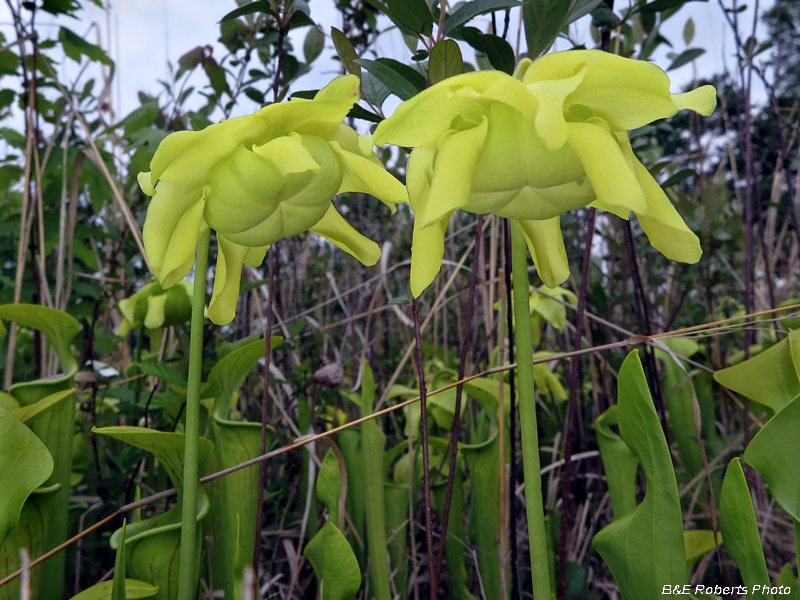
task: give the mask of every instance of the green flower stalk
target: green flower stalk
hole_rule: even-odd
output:
[[[208,318],[218,324],[228,324],[235,315],[242,265],[260,266],[270,245],[281,239],[310,230],[322,236],[366,265],[374,265],[380,257],[380,248],[349,225],[330,201],[335,195],[346,192],[364,192],[373,195],[395,211],[395,204],[408,201],[404,186],[387,172],[372,151],[371,141],[341,122],[358,99],[359,79],[352,75],[338,78],[319,91],[313,100],[297,99],[268,106],[251,115],[233,118],[199,131],[174,132],[161,143],[152,160],[150,172],[138,174],[141,189],[152,197],[143,229],[144,246],[154,273],[165,289],[184,279],[192,267],[199,233],[204,223],[215,230],[219,251],[213,291],[208,310]]]
[[[407,185],[414,216],[410,286],[413,297],[419,297],[441,270],[446,227],[453,213],[459,209],[478,214],[492,214],[512,219],[512,251],[523,462],[534,596],[550,599],[547,539],[542,496],[532,358],[526,244],[544,284],[553,289],[570,276],[560,225],[560,214],[589,205],[628,219],[634,212],[652,244],[670,259],[694,264],[701,256],[700,244],[646,168],[635,157],[627,131],[687,108],[708,116],[716,106],[715,89],[708,85],[684,94],[670,94],[668,77],[658,66],[593,50],[577,50],[550,54],[534,61],[521,60],[513,77],[497,71],[473,72],[445,79],[401,105],[392,117],[380,123],[374,134],[375,142],[414,148],[408,159]]]
[[[497,71],[473,72],[446,79],[401,105],[392,117],[380,123],[374,134],[375,143],[415,147],[408,160],[407,186],[415,216],[410,289],[417,298],[440,271],[446,225],[454,211],[459,209],[478,214],[494,214],[519,221],[539,274],[548,287],[557,287],[570,273],[558,218],[562,213],[588,205],[614,213],[626,219],[634,212],[653,245],[669,258],[690,263],[700,260],[701,247],[656,181],[633,154],[627,131],[687,108],[708,116],[716,105],[715,89],[708,85],[684,94],[670,94],[668,77],[658,66],[593,50],[576,50],[549,54],[533,62],[526,59],[519,64],[513,77]]]
[[[170,134],[161,144],[152,159],[149,172],[139,174],[140,188],[152,197],[143,229],[144,244],[151,267],[163,288],[170,288],[187,276],[197,256],[192,312],[186,418],[186,437],[179,593],[181,600],[192,600],[196,589],[195,558],[199,412],[206,271],[210,229],[216,230],[218,258],[208,316],[216,324],[227,324],[234,318],[243,264],[260,265],[270,244],[310,229],[369,266],[380,258],[380,248],[349,225],[330,202],[335,195],[345,192],[367,192],[395,211],[395,204],[407,201],[406,188],[387,172],[372,150],[372,142],[341,122],[358,98],[359,79],[353,75],[335,79],[311,100],[299,99],[266,107],[251,115],[230,119],[197,132],[187,131]]]

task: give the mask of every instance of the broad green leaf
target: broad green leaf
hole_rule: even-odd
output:
[[[219,395],[214,412],[224,419],[228,418],[234,399],[234,395],[241,387],[247,375],[260,358],[264,358],[266,347],[265,341],[262,337],[241,346],[218,361],[209,374],[208,382],[219,389]],[[270,342],[271,349],[275,348],[283,341],[282,337],[272,336]]]
[[[452,14],[446,20],[442,31],[443,35],[447,35],[455,28],[465,24],[476,16],[490,12],[521,6],[523,4],[518,0],[473,0],[464,3]]]
[[[372,592],[377,600],[390,600],[392,596],[389,584],[389,567],[387,557],[385,502],[384,495],[384,453],[386,437],[379,427],[376,419],[371,419],[361,425],[361,467],[364,473],[365,483],[365,497],[367,544],[369,552]],[[369,363],[365,360],[362,382],[362,391],[361,400],[362,416],[366,417],[372,414],[375,397],[375,383],[373,373]]]
[[[203,485],[211,502],[211,508],[203,524],[206,535],[213,538],[215,551],[213,555],[213,579],[217,587],[224,589],[226,598],[241,598],[245,566],[252,564],[255,546],[255,537],[249,533],[255,530],[259,483],[259,467],[254,465]],[[202,473],[209,474],[237,465],[257,457],[260,453],[261,433],[261,423],[225,421],[215,414],[211,423],[214,451],[204,463]],[[267,431],[266,445],[268,449],[275,431],[270,427]],[[263,356],[263,340],[261,340],[261,352]]]
[[[358,591],[361,585],[361,572],[352,549],[344,536],[332,521],[328,520],[320,530],[308,544],[302,553],[309,559],[319,581],[322,582],[322,600],[350,600]],[[385,555],[385,546],[382,550]]]
[[[220,23],[240,17],[259,12],[262,13],[274,14],[270,5],[270,3],[263,0],[255,0],[255,1],[245,4],[227,13],[220,21]]]
[[[0,546],[12,530],[18,525],[23,505],[30,494],[50,477],[54,467],[53,459],[45,446],[37,436],[17,418],[0,406],[0,491]]]
[[[32,412],[23,416],[26,424],[46,446],[54,462],[53,472],[44,485],[57,487],[48,504],[46,549],[53,549],[67,539],[68,523],[68,512],[70,491],[76,406],[76,396],[73,389],[66,389],[44,397],[35,404],[20,409]],[[64,580],[64,553],[44,563],[43,578],[49,583],[42,591],[42,600],[61,600],[63,593],[62,585]],[[71,385],[71,376],[61,380],[63,385]],[[50,390],[49,385],[37,390],[37,394]],[[40,406],[46,407],[46,410],[37,410]],[[33,391],[32,387],[26,391]]]
[[[617,521],[635,509],[636,505],[636,476],[638,469],[639,461],[622,439],[613,431],[612,426],[618,425],[618,405],[612,405],[595,422],[597,437],[614,515]]]
[[[695,397],[692,383],[687,372],[677,363],[671,354],[661,349],[656,349],[656,355],[663,363],[663,393],[666,400],[668,421],[682,462],[692,477],[704,469],[698,440],[698,433],[695,421]],[[677,355],[689,358],[699,350],[699,344],[692,339],[679,339],[665,340],[665,345]]]
[[[752,591],[754,585],[769,583],[770,579],[762,546],[756,516],[748,486],[738,456],[729,463],[722,486],[719,509],[719,520],[724,546],[739,568],[744,584]],[[754,592],[749,597],[773,600],[773,595]]]
[[[409,582],[408,540],[409,486],[390,483],[384,483],[384,490],[387,543],[391,566],[392,576],[396,590],[407,590]],[[401,598],[408,597],[401,592]]]
[[[714,549],[722,543],[722,537],[718,532],[715,537],[714,531],[708,530],[689,530],[684,532],[684,539],[687,568],[690,572],[697,560]]]
[[[689,581],[686,567],[681,507],[670,452],[651,397],[637,351],[633,351],[626,358],[619,372],[618,389],[618,414],[621,437],[640,461],[645,475],[647,489],[643,501],[634,511],[604,528],[594,537],[593,545],[608,565],[618,586],[623,600],[660,600],[664,585],[683,585]]]
[[[500,583],[503,579],[501,558],[499,553],[498,542],[501,532],[500,512],[500,475],[507,460],[501,462],[499,438],[496,433],[490,440],[481,444],[470,446],[463,446],[460,450],[466,461],[471,483],[472,507],[470,511],[471,530],[475,531],[474,541],[480,559],[478,565],[484,587],[486,600],[498,600],[502,599]],[[510,580],[510,572],[506,572],[506,581]]]
[[[566,24],[570,13],[571,3],[565,0],[523,0],[523,19],[528,50],[528,55],[531,59],[535,59],[546,52]]]
[[[360,431],[356,429],[347,429],[337,435],[337,440],[345,461],[348,488],[346,501],[347,513],[350,517],[360,538],[364,540],[366,536],[366,521],[365,517],[366,511],[366,476],[362,467],[362,452]],[[366,569],[366,553],[359,544],[354,549],[360,565]]]
[[[354,61],[375,77],[403,101],[408,100],[424,89],[426,84],[424,76],[412,68],[395,60],[382,58],[377,60],[359,59]]]
[[[312,63],[321,53],[324,47],[325,38],[324,34],[317,26],[311,27],[306,35],[303,46],[304,57],[307,64]]]
[[[158,588],[153,600],[173,600],[177,599],[178,577],[180,566],[180,539],[182,512],[182,503],[178,502],[166,512],[155,517],[126,525],[126,563],[128,572],[136,579],[149,582]],[[195,555],[199,562],[200,552],[203,535],[201,521],[209,511],[209,499],[202,489],[198,493],[197,515],[198,525],[197,545]],[[121,529],[112,534],[110,542],[113,549],[118,547],[121,533]]]
[[[59,30],[59,40],[67,56],[79,63],[81,62],[81,55],[84,55],[91,60],[100,62],[108,66],[113,66],[113,62],[102,48],[89,42],[69,29],[62,26]]]
[[[744,461],[758,470],[764,479],[772,495],[781,507],[797,521],[800,521],[800,447],[800,401],[794,401],[767,422],[765,426],[755,435],[745,451],[743,457]]]
[[[508,42],[500,37],[495,35],[482,33],[479,29],[472,27],[463,27],[460,31],[460,35],[473,48],[485,54],[494,68],[509,74],[513,73],[515,60],[514,51]]]
[[[396,23],[401,29],[404,29],[418,37],[422,35],[430,36],[432,31],[433,17],[427,3],[423,0],[387,0],[386,3],[390,11],[388,15],[392,21]]]
[[[343,32],[332,26],[331,31],[331,37],[336,51],[339,58],[342,62],[349,73],[356,75],[361,78],[361,67],[357,62],[358,56],[352,43]]]
[[[127,600],[134,600],[149,597],[154,595],[159,591],[157,587],[145,582],[129,579],[125,579],[125,592]],[[77,595],[72,597],[71,600],[112,600],[112,593],[113,581],[106,581],[88,588]]]
[[[695,48],[693,49],[687,49],[674,59],[674,60],[667,69],[667,71],[673,70],[690,63],[706,52],[704,48]]]
[[[645,13],[649,12],[664,11],[675,8],[677,8],[693,0],[655,0],[643,6],[640,10]],[[706,0],[698,0],[701,1],[708,1]]]
[[[327,509],[329,514],[329,519],[333,519],[337,526],[341,525],[338,521],[339,502],[341,497],[342,480],[339,463],[333,450],[328,450],[322,463],[317,477],[316,488],[316,493],[318,498]]]
[[[428,77],[433,85],[448,78],[463,73],[463,61],[459,45],[453,40],[447,39],[441,41],[435,45],[431,53],[428,65]],[[388,303],[390,304],[393,302],[398,303],[393,300]],[[400,299],[405,300],[407,304],[409,302],[405,299]]]
[[[109,436],[147,451],[154,455],[166,469],[173,484],[181,495],[183,484],[183,460],[185,445],[185,433],[163,432],[140,427],[124,426],[114,426],[101,428],[92,428],[93,433]],[[199,437],[198,460],[201,461],[210,454],[213,449],[213,442],[203,437]],[[135,523],[130,526],[132,530]]]
[[[50,509],[54,490],[51,488],[46,492],[40,488],[32,494],[23,505],[17,526],[6,538],[0,546],[0,578],[3,578],[21,568],[20,550],[24,548],[31,559],[42,555],[46,550],[46,544],[48,513]],[[20,577],[0,588],[0,600],[19,600],[24,597],[21,593]],[[31,569],[31,598],[39,598],[39,590],[43,581],[42,574],[44,564]]]
[[[800,330],[794,330],[782,341],[742,363],[716,372],[713,378],[720,384],[757,402],[773,414],[778,413],[800,395],[800,380],[798,376],[800,361]]]
[[[789,593],[784,596],[785,600],[800,600],[800,589],[798,587],[794,572],[791,565],[787,563],[781,570],[778,578],[776,582],[776,586],[789,587]]]
[[[566,25],[570,24],[584,16],[589,14],[605,0],[573,0],[572,4],[572,8],[567,21]]]
[[[501,390],[501,382],[495,377],[480,377],[464,383],[464,391],[470,396],[476,399],[487,412],[487,416],[492,423],[497,424],[498,422],[499,403]],[[511,387],[503,381],[502,385],[503,401],[505,418],[507,418],[510,412],[511,406],[516,403],[516,399],[511,397]],[[418,395],[418,390],[412,390],[413,395]]]
[[[71,341],[80,330],[80,324],[73,316],[61,311],[42,306],[26,304],[8,304],[0,306],[0,319],[11,321],[28,328],[41,331],[46,337],[49,343],[58,356],[62,371],[68,373],[77,370],[77,363],[71,350]]]

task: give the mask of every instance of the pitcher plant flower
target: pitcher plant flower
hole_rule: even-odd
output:
[[[546,286],[555,287],[567,279],[569,271],[560,225],[560,214],[588,205],[614,213],[627,220],[634,212],[652,244],[670,259],[693,263],[701,257],[700,245],[657,182],[634,155],[627,132],[686,108],[708,116],[716,106],[716,91],[708,85],[684,94],[670,94],[668,76],[656,65],[595,50],[574,50],[549,54],[535,61],[521,60],[513,77],[498,71],[471,72],[443,80],[399,106],[393,116],[379,124],[374,134],[375,142],[415,148],[408,159],[407,186],[415,217],[412,249],[411,292],[417,298],[440,271],[446,225],[454,211],[459,209],[478,214],[494,214],[520,221],[537,270]]]
[[[374,265],[380,257],[380,248],[353,228],[330,202],[335,195],[346,192],[371,193],[394,211],[396,203],[409,201],[404,186],[386,171],[372,149],[371,140],[341,122],[358,99],[359,78],[351,75],[334,79],[311,100],[300,99],[269,105],[250,115],[232,118],[198,131],[175,132],[164,139],[152,159],[149,172],[139,174],[140,189],[152,197],[143,229],[144,246],[154,273],[165,289],[184,279],[191,269],[201,228],[209,227],[217,231],[218,257],[213,291],[207,315],[216,324],[226,324],[234,318],[242,265],[259,266],[269,246],[279,240],[309,230],[325,238],[366,265]]]

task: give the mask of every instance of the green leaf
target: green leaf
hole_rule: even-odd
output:
[[[719,511],[719,522],[725,548],[734,560],[741,572],[743,583],[752,591],[755,584],[764,584],[770,581],[759,532],[756,515],[747,483],[738,456],[729,463],[721,489]],[[772,595],[753,592],[752,597],[772,600]]]
[[[695,33],[695,27],[693,19],[689,18],[686,23],[684,27],[683,34],[683,39],[686,45],[689,45],[692,41],[694,37]]]
[[[111,600],[127,600],[126,596],[125,575],[126,569],[125,562],[125,537],[127,524],[127,520],[123,518],[123,524],[121,530],[118,548],[116,553],[114,573],[112,584],[112,591]]]
[[[773,346],[742,363],[716,372],[713,378],[720,384],[757,402],[773,414],[778,413],[800,395],[800,379],[798,375],[800,363],[800,330],[790,331],[786,338]]]
[[[155,122],[160,112],[157,100],[153,100],[145,103],[130,113],[121,121],[111,129],[123,127],[126,136],[130,136],[134,132],[139,129],[148,127]]]
[[[476,28],[470,27],[464,27],[459,31],[464,40],[475,49],[485,54],[494,68],[509,74],[513,73],[515,57],[513,50],[508,42],[497,36],[490,34],[485,34]]]
[[[422,35],[430,36],[432,31],[433,17],[429,8],[425,0],[387,0],[387,4],[389,11],[388,15],[392,21],[396,23],[401,29],[404,29],[418,37]]]
[[[361,585],[361,572],[352,549],[344,536],[330,519],[325,524],[304,549],[303,553],[310,561],[316,575],[322,586],[322,600],[350,600],[358,591]],[[385,553],[385,546],[381,550]]]
[[[566,25],[570,24],[584,16],[589,14],[597,8],[604,0],[573,0],[573,6],[569,15]]]
[[[428,66],[428,77],[433,85],[448,78],[461,74],[463,71],[463,60],[459,45],[455,40],[447,39],[436,44],[432,50]]]
[[[158,591],[158,587],[145,582],[129,579],[125,579],[125,592],[127,600],[134,600],[149,597],[155,595]],[[112,590],[114,581],[105,581],[89,588],[70,599],[72,600],[112,600]]]
[[[324,33],[317,27],[313,25],[309,30],[305,38],[303,47],[304,57],[307,64],[312,63],[321,53],[324,47],[325,37]]]
[[[106,435],[150,452],[158,459],[167,471],[172,482],[180,495],[183,483],[183,460],[185,444],[185,434],[179,433],[158,431],[141,427],[125,426],[114,426],[101,428],[93,427],[92,432],[97,434]],[[199,437],[198,461],[201,461],[210,454],[213,449],[213,443],[205,438]]]
[[[98,46],[86,41],[83,37],[79,36],[69,29],[62,26],[59,30],[59,39],[67,56],[79,63],[81,62],[81,55],[84,55],[91,60],[100,62],[108,66],[113,66],[113,62],[102,48]]]
[[[715,534],[713,530],[689,530],[684,532],[684,540],[687,569],[691,572],[694,564],[703,556],[718,546],[722,541],[722,537],[719,533]]]
[[[425,77],[413,68],[392,59],[381,58],[376,60],[358,59],[354,62],[363,67],[402,100],[409,100],[426,87]]]
[[[77,371],[78,366],[71,349],[71,341],[80,330],[80,324],[75,318],[64,312],[43,306],[27,304],[9,304],[0,306],[0,319],[11,321],[19,325],[40,331],[45,335],[49,343],[58,356],[62,371],[66,373]]]
[[[466,23],[476,16],[495,11],[521,6],[523,4],[518,0],[473,0],[464,3],[451,15],[447,17],[442,32],[443,36],[449,34],[453,29]]]
[[[794,572],[790,564],[786,563],[781,570],[775,585],[789,588],[789,593],[785,596],[785,600],[800,600],[800,588],[798,588]]]
[[[643,501],[634,511],[604,528],[594,537],[593,545],[608,565],[618,586],[623,600],[647,600],[660,598],[665,585],[682,585],[688,582],[688,573],[686,568],[682,516],[677,484],[669,449],[651,397],[637,351],[633,351],[626,358],[619,372],[618,391],[618,414],[621,437],[641,463],[645,476],[647,489]]]
[[[618,425],[618,405],[613,405],[595,420],[596,433],[610,496],[614,517],[619,519],[633,511],[636,506],[636,478],[639,462],[620,436],[613,431],[612,426]]]
[[[54,467],[53,459],[43,442],[23,423],[0,405],[0,488],[3,492],[0,496],[0,546],[12,530],[18,525],[23,504],[30,494],[50,477]]]
[[[531,59],[535,59],[546,52],[566,24],[570,13],[570,3],[564,0],[523,0],[523,19],[528,50],[528,55]]]
[[[255,531],[259,483],[259,467],[254,465],[203,485],[211,503],[208,516],[203,522],[203,535],[212,537],[214,542],[213,565],[213,580],[217,586],[225,590],[225,598],[240,598],[245,566],[252,565],[255,547],[255,537],[250,532]],[[261,423],[226,421],[216,414],[212,420],[213,454],[204,462],[202,473],[209,474],[240,464],[259,456],[261,440]],[[269,448],[275,430],[268,426],[265,446]],[[258,340],[260,344],[260,353],[263,357],[264,340]]]
[[[354,74],[361,78],[361,67],[357,62],[358,56],[352,43],[343,32],[332,26],[331,31],[331,37],[336,51],[339,58],[342,62],[349,73]]]
[[[257,361],[265,356],[266,344],[264,338],[257,338],[241,346],[218,361],[209,374],[208,379],[209,384],[214,385],[220,390],[218,400],[214,412],[222,418],[227,418],[231,409],[235,394],[243,384],[246,377]],[[271,349],[275,348],[283,341],[282,337],[272,336],[270,342]]]
[[[691,1],[696,1],[694,0],[655,0],[643,6],[639,9],[644,13],[661,11],[665,11],[670,9],[677,8]],[[705,2],[708,0],[697,0]]]
[[[772,495],[780,506],[796,520],[800,521],[800,447],[800,401],[794,401],[776,415],[755,435],[745,451],[743,458],[746,463],[757,469],[764,479]]]
[[[370,122],[379,123],[383,120],[383,117],[365,109],[356,103],[353,107],[348,114],[347,117],[351,118],[355,118],[365,120]]]
[[[673,70],[685,65],[693,61],[705,53],[705,49],[701,48],[687,49],[677,57],[667,69],[667,71]]]
[[[187,382],[186,376],[182,374],[173,366],[169,364],[161,362],[148,362],[144,363],[137,363],[138,370],[147,375],[178,386],[185,387]]]
[[[687,169],[682,169],[677,172],[669,177],[662,185],[663,189],[674,185],[691,177],[697,176],[697,171],[688,167]]]
[[[257,0],[239,7],[228,13],[219,21],[220,23],[258,12],[274,15],[270,3],[262,0]]]
[[[499,490],[500,484],[501,463],[499,437],[496,433],[490,440],[481,444],[469,446],[463,446],[460,450],[466,461],[472,486],[473,509],[470,516],[476,532],[475,540],[478,554],[481,558],[478,565],[485,590],[487,600],[498,600],[502,599],[500,583],[503,579],[502,572],[504,561],[500,555],[497,542],[501,534],[501,525],[500,518],[501,510]],[[506,464],[505,456],[501,464]]]
[[[16,74],[20,63],[20,57],[10,50],[6,50],[0,53],[0,76],[5,75],[12,75]],[[7,99],[8,95],[7,92],[11,92],[11,90],[3,90]],[[5,102],[6,107],[11,102]],[[11,94],[13,100],[13,91]]]
[[[376,419],[371,419],[361,425],[361,439],[362,455],[361,465],[365,479],[365,494],[367,543],[369,551],[372,592],[377,600],[390,600],[392,597],[389,585],[389,568],[386,550],[386,525],[384,492],[384,453],[386,437],[379,427]],[[365,360],[362,383],[361,405],[363,417],[372,415],[375,396],[375,383],[373,373],[369,363]]]
[[[342,480],[339,463],[333,450],[328,450],[320,468],[316,484],[316,493],[318,498],[327,509],[329,514],[329,519],[333,519],[337,526],[341,525],[338,521],[339,501],[340,501],[342,486]]]

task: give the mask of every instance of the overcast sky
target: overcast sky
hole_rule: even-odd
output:
[[[216,42],[219,35],[219,21],[224,14],[236,7],[234,0],[119,0],[110,3],[107,12],[84,0],[85,7],[80,20],[60,19],[64,24],[94,43],[101,42],[117,63],[118,84],[115,88],[115,106],[118,115],[124,116],[139,105],[136,93],[141,90],[156,95],[162,90],[156,80],[167,78],[167,61],[175,65],[179,57],[193,48],[208,44],[214,47],[214,56],[220,61],[226,50]],[[670,72],[674,92],[692,82],[695,76],[707,76],[724,71],[726,65],[734,65],[731,57],[735,48],[732,36],[717,0],[689,2],[661,31],[674,45],[678,53],[686,49],[681,34],[686,21],[690,17],[694,20],[696,32],[692,46],[705,47],[706,53],[695,63]],[[331,26],[340,26],[341,20],[332,0],[311,0],[312,14],[326,34],[326,49],[314,65],[314,69],[293,86],[294,90],[319,88],[335,76],[338,63],[328,58],[334,53],[329,35]],[[398,35],[388,35],[380,48],[385,55],[408,61],[409,54]],[[575,38],[592,46],[585,18],[574,26]],[[9,40],[15,37],[10,29],[7,8],[3,4],[0,8],[0,28]],[[292,42],[302,57],[302,41],[308,28],[293,31]],[[51,23],[53,37],[57,32],[55,19],[43,13],[39,21],[44,27]],[[259,106],[243,97],[239,114],[250,112]],[[671,62],[664,49],[653,58],[664,68]],[[741,15],[743,28],[749,33],[751,15],[746,12]],[[69,75],[78,71],[65,59],[62,74]],[[199,87],[205,84],[205,76],[198,73],[194,83]],[[513,42],[517,30],[512,26],[509,38]],[[561,42],[555,47],[566,48],[568,44]]]

